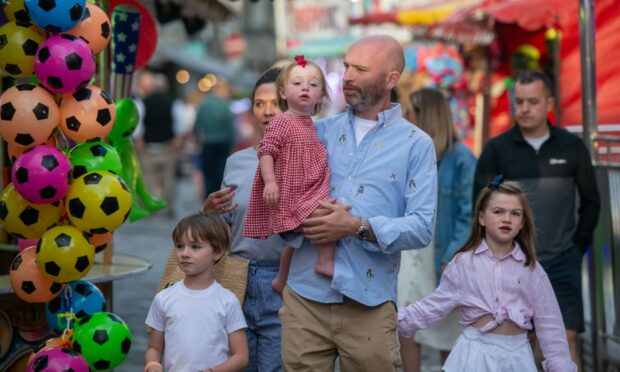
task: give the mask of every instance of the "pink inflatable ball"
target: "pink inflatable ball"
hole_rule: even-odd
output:
[[[17,158],[13,165],[11,174],[14,186],[18,193],[27,200],[36,204],[50,204],[60,200],[64,197],[69,188],[69,178],[71,170],[71,166],[69,161],[65,154],[53,147],[46,145],[39,145],[25,152]]]
[[[18,238],[17,241],[19,250],[22,251],[30,247],[36,247],[39,241],[38,239],[24,239]]]
[[[35,73],[41,84],[54,93],[70,93],[89,84],[95,73],[95,61],[91,50],[86,42],[80,38],[66,34],[52,35],[40,45],[35,62]]]
[[[81,372],[89,372],[89,367],[87,362],[81,355],[70,349],[58,347],[54,347],[50,348],[46,348],[38,352],[32,359],[28,365],[26,371],[29,372],[62,372],[66,371]]]

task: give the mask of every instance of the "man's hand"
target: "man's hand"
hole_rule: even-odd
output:
[[[308,218],[302,221],[303,232],[308,239],[317,244],[323,244],[336,241],[345,237],[354,235],[361,224],[361,219],[357,217],[351,216],[348,212],[352,206],[337,203],[333,200],[320,202],[320,207]]]

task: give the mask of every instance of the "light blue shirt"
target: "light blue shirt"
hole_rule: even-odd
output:
[[[316,250],[308,240],[290,244],[300,246],[294,253],[287,285],[295,292],[305,298],[323,303],[340,303],[345,296],[367,306],[375,306],[388,301],[396,302],[396,291],[401,251],[422,248],[428,245],[432,240],[437,194],[436,156],[432,140],[421,130],[402,118],[400,105],[393,103],[389,109],[378,113],[378,125],[369,131],[360,144],[356,145],[353,123],[354,115],[351,110],[316,123],[317,132],[327,149],[331,171],[331,195],[340,202],[352,206],[350,213],[355,216],[368,218],[378,242],[362,242],[351,236],[340,240],[335,255],[334,274],[332,279],[315,273]]]

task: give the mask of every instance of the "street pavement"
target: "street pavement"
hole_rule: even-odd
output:
[[[133,334],[133,341],[130,354],[123,364],[116,368],[115,372],[138,372],[143,370],[143,359],[148,344],[148,340],[145,330],[144,323],[149,307],[154,296],[167,259],[172,249],[171,233],[176,223],[181,217],[198,211],[203,202],[197,199],[189,178],[179,178],[177,186],[176,218],[170,218],[161,213],[133,223],[127,222],[115,232],[114,243],[114,253],[135,256],[148,260],[152,263],[152,268],[147,272],[138,276],[120,280],[114,282],[113,297],[113,312],[119,316],[127,323]],[[431,372],[440,371],[437,353],[423,350],[422,372]]]

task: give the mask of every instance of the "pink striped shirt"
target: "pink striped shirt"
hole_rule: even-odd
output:
[[[484,240],[475,250],[459,254],[448,264],[434,293],[413,304],[398,310],[398,330],[401,335],[410,336],[418,329],[426,329],[445,317],[457,306],[460,310],[460,323],[465,326],[470,325],[483,316],[490,314],[495,318],[482,328],[480,332],[488,332],[506,320],[510,320],[523,330],[531,330],[533,321],[544,359],[543,366],[545,371],[571,372],[577,370],[570,355],[561,313],[554,293],[546,273],[537,262],[534,269],[524,266],[525,256],[516,242],[513,251],[501,258],[496,258]]]

